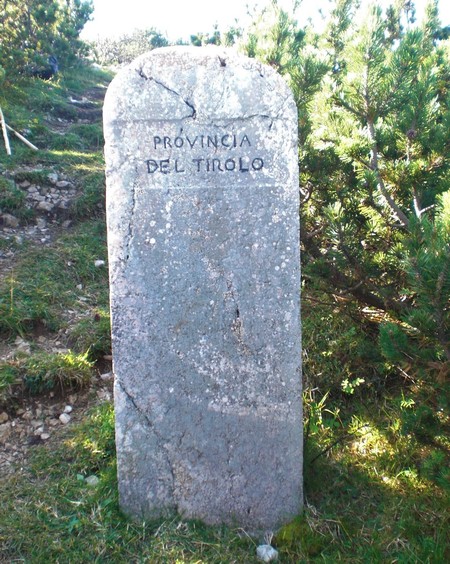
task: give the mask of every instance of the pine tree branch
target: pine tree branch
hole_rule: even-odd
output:
[[[450,360],[449,336],[446,331],[445,322],[442,305],[442,294],[444,282],[448,275],[450,260],[450,252],[447,252],[447,259],[445,262],[442,270],[438,277],[436,285],[436,291],[433,300],[433,304],[435,307],[435,317],[437,324],[437,334],[438,340],[443,349],[448,360]]]
[[[336,105],[344,107],[345,109],[357,117],[361,120],[364,121],[365,117],[365,115],[361,112],[354,108],[349,104],[340,96],[337,95],[334,97]]]
[[[395,312],[398,316],[404,311],[405,307],[403,303],[388,299],[384,300],[369,290],[363,280],[358,281],[352,280],[338,268],[327,262],[328,275],[326,280],[336,288],[335,294],[338,294],[338,289],[353,296],[357,301],[366,306],[370,306],[383,311],[387,311]],[[323,259],[323,255],[311,236],[305,232],[304,227],[301,225],[301,240],[307,253],[315,259]]]
[[[375,173],[377,181],[377,185],[381,193],[387,202],[392,211],[403,227],[407,228],[410,220],[397,204],[389,193],[385,185],[379,169],[378,156],[378,148],[376,140],[375,129],[373,121],[370,117],[367,121],[368,129],[368,134],[371,145],[370,162],[370,169]]]

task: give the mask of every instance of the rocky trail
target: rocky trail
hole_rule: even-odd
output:
[[[71,220],[66,218],[68,212],[82,192],[82,186],[77,185],[76,180],[71,178],[63,171],[52,170],[48,173],[48,167],[38,166],[23,166],[7,174],[14,182],[16,187],[24,193],[26,200],[26,207],[34,212],[34,219],[25,223],[10,213],[0,213],[0,238],[12,240],[19,245],[26,241],[38,245],[50,244],[60,233],[71,226]],[[87,91],[81,98],[69,95],[68,102],[73,110],[66,115],[60,111],[58,116],[50,115],[46,117],[45,122],[50,132],[54,135],[64,136],[73,124],[91,124],[101,120],[102,110],[102,105],[106,89],[97,87]],[[0,248],[0,272],[5,273],[8,269],[9,258],[14,257],[14,251],[3,252]],[[39,183],[30,181],[26,178],[34,174],[40,177]]]
[[[88,388],[72,392],[60,390],[39,396],[26,395],[21,385],[13,386],[8,400],[0,405],[0,478],[19,472],[26,471],[31,450],[45,444],[56,447],[63,439],[71,425],[82,420],[87,411],[99,403],[112,400],[112,388],[111,359],[105,356]],[[34,166],[24,166],[3,174],[14,183],[16,188],[24,194],[26,208],[33,210],[32,219],[24,221],[10,213],[0,213],[0,238],[4,243],[0,248],[0,280],[6,278],[13,272],[17,259],[28,249],[38,247],[52,247],[62,234],[69,234],[74,223],[70,217],[70,210],[83,191],[77,180],[62,170],[55,170],[41,164]],[[102,104],[106,89],[102,87],[95,87],[86,91],[81,97],[70,93],[67,101],[71,111],[64,115],[46,115],[45,124],[53,135],[64,136],[73,124],[92,124],[101,121]],[[66,353],[69,347],[67,328],[55,334],[42,327],[36,329],[36,334],[28,338],[17,337],[13,343],[0,340],[0,362],[13,360],[19,355],[28,355],[37,350],[53,353]],[[68,312],[68,323],[77,319],[77,312]],[[39,178],[38,182],[29,181],[34,177]]]

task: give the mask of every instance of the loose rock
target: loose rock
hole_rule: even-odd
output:
[[[103,381],[109,381],[113,380],[114,376],[112,372],[108,372],[108,373],[101,374],[100,377]]]
[[[59,417],[59,421],[60,420],[62,424],[66,425],[71,420],[71,416],[70,415],[66,413],[62,413]]]
[[[39,203],[37,207],[38,209],[50,212],[53,210],[53,203],[45,200],[40,202]]]
[[[264,562],[268,562],[275,561],[278,559],[278,551],[275,549],[270,545],[264,544],[266,545],[261,545],[257,547],[257,557]]]
[[[99,482],[100,481],[98,477],[94,475],[93,475],[86,477],[85,481],[88,485],[92,487],[96,486]]]
[[[10,227],[15,228],[19,226],[19,219],[14,216],[10,214],[4,213],[5,214],[1,214],[1,217],[4,225]]]
[[[0,441],[3,441],[7,439],[11,431],[11,423],[9,422],[3,423],[5,424],[0,425]]]

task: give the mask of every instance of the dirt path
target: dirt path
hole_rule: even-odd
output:
[[[24,394],[23,386],[19,384],[11,386],[8,400],[0,404],[0,478],[26,469],[31,451],[43,444],[55,446],[59,444],[73,424],[82,420],[88,410],[99,403],[112,400],[112,388],[111,361],[107,357],[97,369],[89,388],[75,392],[55,393],[34,397]],[[82,186],[62,171],[50,170],[46,167],[46,176],[37,184],[23,179],[27,172],[42,172],[43,166],[25,166],[7,175],[24,194],[27,208],[34,210],[34,217],[27,222],[21,221],[12,214],[0,212],[0,282],[10,276],[18,259],[29,249],[35,247],[51,247],[63,233],[70,233],[73,224],[71,220],[65,218],[70,205],[82,192]],[[69,92],[67,101],[71,108],[70,117],[47,116],[45,123],[54,135],[64,135],[73,124],[88,124],[100,122],[103,100],[106,89],[102,87],[95,87],[88,90],[81,96]],[[0,340],[0,361],[13,360],[17,354],[30,354],[32,350],[51,352],[66,352],[68,347],[66,329],[56,334],[41,329],[27,341],[19,337],[13,343]]]

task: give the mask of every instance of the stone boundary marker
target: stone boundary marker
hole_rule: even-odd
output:
[[[187,518],[199,518],[206,522],[236,525],[255,531],[275,529],[302,511],[302,441],[298,184],[297,112],[291,93],[281,76],[257,61],[217,47],[203,48],[174,47],[155,50],[141,57],[118,74],[108,89],[104,108],[107,178],[107,208],[115,391],[116,433],[120,503],[125,513],[136,518],[160,517],[176,511]]]

